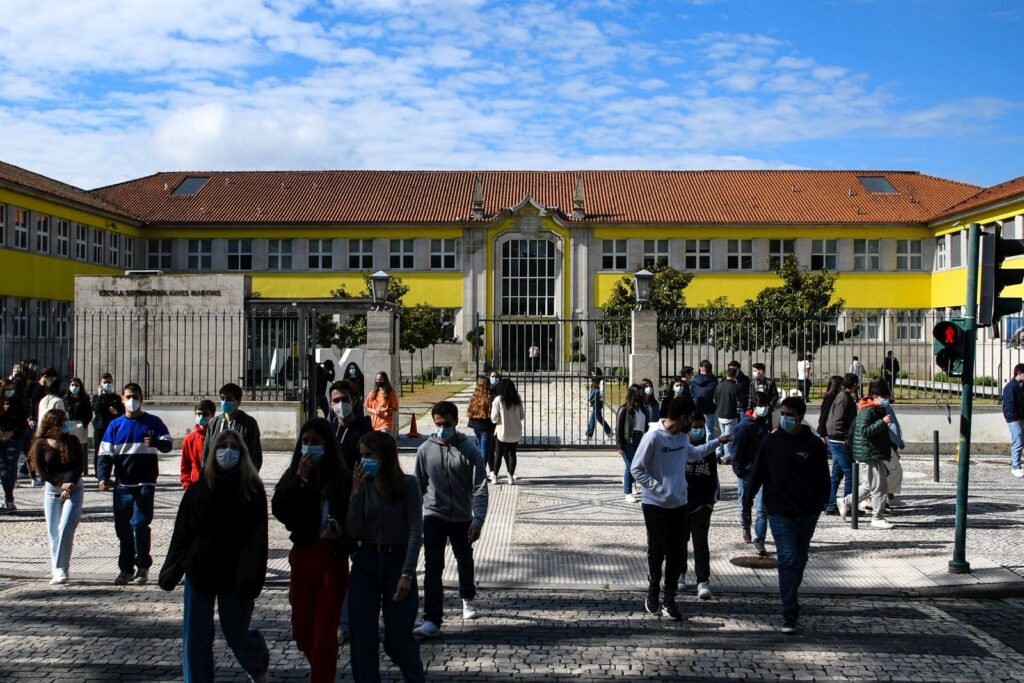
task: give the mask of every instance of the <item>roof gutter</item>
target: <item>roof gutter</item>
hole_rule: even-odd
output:
[[[954,222],[984,210],[988,210],[997,209],[1017,202],[1024,201],[1024,193],[1019,193],[1009,197],[982,204],[974,208],[945,215],[929,223],[928,227],[938,227],[951,221]]]

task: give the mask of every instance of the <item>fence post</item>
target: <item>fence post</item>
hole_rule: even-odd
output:
[[[859,490],[859,462],[852,458],[851,453],[852,465],[852,491],[850,511],[851,515],[851,529],[855,530],[859,528],[859,505],[860,501]]]
[[[933,482],[940,482],[940,464],[939,441],[939,431],[934,429],[933,434]]]
[[[660,359],[658,351],[658,316],[656,311],[650,310],[633,310],[631,317],[631,351],[629,359],[629,384],[639,383],[645,377],[652,379],[656,385],[660,384]]]

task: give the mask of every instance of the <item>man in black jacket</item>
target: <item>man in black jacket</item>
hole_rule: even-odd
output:
[[[108,426],[115,419],[125,414],[125,408],[119,394],[115,391],[114,378],[110,373],[105,373],[101,376],[101,380],[96,394],[92,398],[93,419],[92,424],[94,440],[94,453],[98,453],[99,447]],[[94,466],[98,457],[94,455]]]
[[[783,399],[780,409],[780,428],[766,436],[757,457],[749,483],[744,492],[744,502],[750,504],[759,489],[764,486],[764,501],[777,550],[780,597],[783,605],[783,634],[799,634],[802,630],[798,622],[800,611],[798,592],[807,562],[809,547],[819,515],[828,499],[830,481],[826,449],[820,437],[803,422],[807,404],[799,396]]]
[[[242,401],[242,389],[238,384],[229,383],[220,388],[220,404],[221,414],[213,419],[207,429],[202,462],[206,463],[209,457],[213,456],[212,444],[216,441],[217,436],[223,429],[230,429],[239,433],[248,449],[251,461],[258,471],[262,468],[263,456],[259,426],[256,420],[239,408]]]
[[[738,370],[734,367],[730,367],[727,371],[724,379],[715,387],[714,400],[720,435],[731,434],[739,422],[740,414],[738,410],[739,394],[739,388],[736,378]],[[720,463],[727,464],[731,461],[733,453],[731,444],[727,444],[718,448],[718,458]]]
[[[738,400],[737,409],[741,417],[751,403],[750,387],[751,383],[750,377],[742,371],[740,362],[734,359],[729,362],[728,368],[735,368],[736,372],[735,380],[737,385],[738,395]]]
[[[769,429],[773,426],[773,416],[775,408],[779,400],[779,396],[776,383],[766,375],[766,366],[762,363],[755,363],[752,365],[753,373],[750,388],[750,407],[752,410],[755,406],[755,397],[757,393],[763,393],[768,395],[771,400],[766,418]]]
[[[334,382],[329,389],[330,411],[328,420],[334,430],[340,446],[342,456],[350,470],[354,470],[356,464],[360,458],[358,443],[361,436],[371,431],[370,417],[363,415],[357,415],[355,411],[356,401],[353,388],[350,382],[343,380]]]

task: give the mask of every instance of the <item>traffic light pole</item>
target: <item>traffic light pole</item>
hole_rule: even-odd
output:
[[[967,323],[963,361],[962,390],[958,461],[958,473],[953,557],[948,566],[948,573],[961,574],[970,573],[970,565],[966,558],[966,533],[972,414],[973,405],[974,369],[976,352],[977,326],[978,279],[980,255],[981,229],[979,224],[973,223],[969,225],[968,237],[967,286],[965,304],[965,316]]]

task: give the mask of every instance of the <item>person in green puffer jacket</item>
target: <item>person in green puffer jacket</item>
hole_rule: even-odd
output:
[[[893,421],[880,402],[880,396],[888,396],[888,384],[881,379],[870,382],[869,393],[858,403],[858,412],[852,431],[852,457],[860,466],[860,484],[856,493],[837,500],[837,504],[841,517],[845,520],[851,505],[856,505],[869,495],[872,499],[873,507],[872,528],[890,529],[894,526],[883,517],[888,491],[886,462],[891,456],[891,450],[888,425]]]

